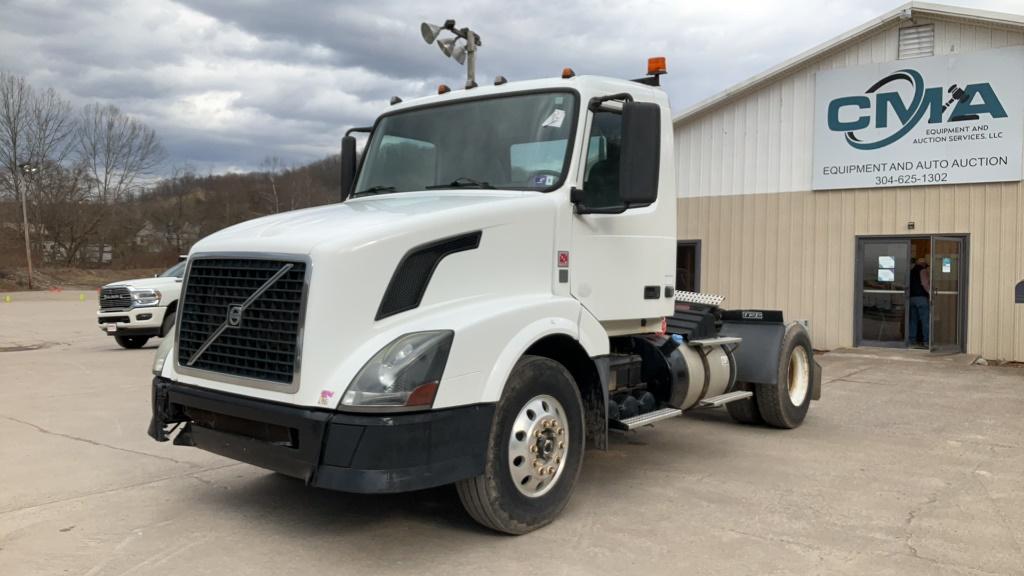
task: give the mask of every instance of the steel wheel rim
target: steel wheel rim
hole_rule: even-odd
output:
[[[788,392],[791,403],[795,406],[799,406],[803,404],[809,389],[809,362],[807,352],[803,346],[797,346],[791,354],[788,376]]]
[[[548,395],[538,395],[526,402],[513,422],[509,438],[508,463],[513,483],[521,494],[533,498],[542,496],[550,491],[557,483],[565,467],[569,444],[569,429],[565,410],[558,400]]]

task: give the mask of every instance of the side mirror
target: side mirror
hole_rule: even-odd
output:
[[[356,140],[352,135],[347,135],[342,138],[341,145],[340,161],[341,167],[341,182],[340,201],[344,202],[353,192],[352,188],[354,184],[356,172]]]
[[[627,208],[649,205],[657,200],[659,183],[661,146],[661,109],[657,104],[640,102],[624,102],[622,110],[622,127],[620,161],[619,194]]]

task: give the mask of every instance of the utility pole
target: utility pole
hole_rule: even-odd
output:
[[[24,163],[19,165],[19,170],[15,171],[16,185],[16,189],[20,190],[24,237],[28,275],[28,286],[29,290],[33,290],[33,273],[29,226],[27,214],[27,186],[18,184],[25,184],[19,181],[22,173],[28,178],[33,176],[38,172],[39,167],[30,163]]]

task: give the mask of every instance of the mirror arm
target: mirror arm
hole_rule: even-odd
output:
[[[634,100],[631,94],[627,93],[619,93],[591,98],[588,104],[588,109],[593,112],[601,108],[603,103],[609,101],[633,102]]]

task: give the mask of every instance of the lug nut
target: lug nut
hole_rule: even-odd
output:
[[[551,475],[553,475],[555,471],[555,468],[552,466],[547,469],[547,473]]]
[[[560,440],[559,445],[559,449],[564,449],[565,446],[563,441],[562,443]]]
[[[529,450],[533,453],[537,453],[538,452],[538,448],[536,445],[532,445]]]

